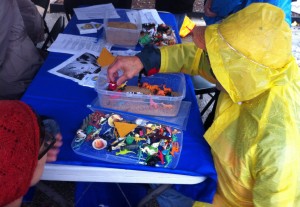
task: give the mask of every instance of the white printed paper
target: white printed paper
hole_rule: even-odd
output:
[[[139,10],[138,13],[141,19],[141,23],[144,24],[164,24],[164,23],[160,17],[156,9],[141,9],[143,10]],[[139,21],[137,19],[139,18],[136,11],[129,11],[128,10],[127,15],[131,23],[135,23]]]
[[[98,39],[94,37],[82,36],[77,35],[63,34],[61,33],[51,45],[48,49],[48,51],[52,52],[56,52],[72,54],[76,54],[82,50],[87,50],[95,52],[99,54],[103,47],[106,47],[109,51],[111,47],[111,45],[107,44],[103,38]]]
[[[105,4],[90,6],[86,7],[74,8],[74,11],[79,21],[80,20],[101,19],[103,19],[108,16],[110,17],[108,18],[120,18],[120,17],[117,12],[112,3],[108,3],[110,4]]]

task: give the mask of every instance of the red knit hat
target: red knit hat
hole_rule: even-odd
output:
[[[31,180],[37,164],[39,148],[40,148],[40,131],[37,117],[28,105],[20,101],[12,101],[4,100],[0,102],[0,206],[3,206],[25,195],[30,185]]]

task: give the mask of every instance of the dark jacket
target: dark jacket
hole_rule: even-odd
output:
[[[175,14],[179,14],[183,13],[192,12],[193,10],[193,5],[195,1],[196,0],[156,0],[155,3],[155,9],[159,11],[167,11]]]

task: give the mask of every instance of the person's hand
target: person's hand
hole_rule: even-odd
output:
[[[211,7],[212,3],[213,0],[207,0],[204,5],[204,12],[205,16],[210,17],[216,17],[217,15],[217,14],[211,11]]]
[[[134,56],[128,56],[130,57],[122,56],[118,56],[115,60],[108,68],[108,80],[111,82],[116,82],[117,85],[121,85],[123,83],[127,80],[132,78],[140,72],[144,67],[142,63],[138,57]],[[118,75],[118,71],[122,69],[123,73],[119,78]]]
[[[206,49],[205,40],[205,31],[206,27],[204,26],[195,26],[193,30],[192,31],[192,37],[193,41],[197,47],[198,47],[204,50]]]
[[[53,162],[57,160],[57,157],[60,151],[60,147],[63,145],[62,136],[60,132],[55,135],[56,141],[56,142],[52,148],[47,152],[47,158],[46,162]]]

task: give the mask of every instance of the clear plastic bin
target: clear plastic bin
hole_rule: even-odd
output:
[[[130,11],[128,10],[117,10],[117,11],[120,16],[120,18],[114,18],[112,19],[107,16],[104,18],[104,22],[105,36],[106,42],[118,47],[134,48],[138,43],[138,42],[142,28],[141,18],[138,12],[134,10],[130,10],[131,12],[136,12],[138,19],[137,17],[136,21],[134,25],[137,27],[135,29],[123,28],[118,28],[110,26],[109,27],[109,23],[113,22],[116,23],[116,22],[121,23],[130,23],[130,22],[127,16],[126,12]]]
[[[168,117],[176,116],[179,110],[181,103],[185,96],[186,90],[186,83],[184,75],[181,73],[159,73],[152,76],[144,77],[141,80],[142,83],[148,83],[152,85],[164,86],[172,89],[174,95],[170,96],[150,95],[125,92],[111,91],[107,90],[108,85],[107,78],[100,75],[95,85],[95,89],[98,94],[99,105],[104,108],[115,109],[113,110],[124,111],[129,112],[137,114],[141,114],[157,116],[170,116]],[[138,86],[138,78],[137,76],[127,81],[126,86]]]
[[[77,131],[71,145],[74,152],[80,155],[104,161],[116,163],[129,164],[135,164],[146,165],[155,167],[174,168],[177,166],[180,156],[182,148],[183,132],[179,129],[153,121],[150,121],[145,118],[140,118],[129,114],[115,113],[103,109],[101,110],[96,110],[83,120],[82,126]]]

